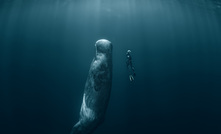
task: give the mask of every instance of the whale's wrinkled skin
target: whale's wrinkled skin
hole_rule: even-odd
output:
[[[110,41],[103,39],[97,41],[95,45],[96,49],[96,54],[91,64],[88,76],[85,86],[83,97],[83,100],[80,111],[80,116],[79,120],[74,126],[72,129],[71,134],[91,134],[104,119],[104,117],[107,107],[110,96],[111,89],[112,83],[112,45]]]

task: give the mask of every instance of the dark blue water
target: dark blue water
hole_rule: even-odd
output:
[[[0,134],[68,134],[73,126],[78,120],[84,87],[91,61],[95,53],[94,45],[97,39],[105,38],[113,42],[113,77],[112,92],[104,123],[93,134],[214,134],[221,134],[221,30],[221,1],[215,0],[144,0],[46,0],[0,0]],[[127,49],[131,49],[136,75],[134,83],[129,81],[125,56]]]

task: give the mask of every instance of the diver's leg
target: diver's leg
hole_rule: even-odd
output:
[[[130,82],[131,81],[135,80],[134,79],[133,75],[129,75]]]
[[[132,82],[134,79],[133,74],[132,76],[131,74]]]
[[[135,69],[132,65],[131,68],[134,72],[135,70]]]
[[[137,73],[133,72],[133,76],[136,76],[136,74]]]

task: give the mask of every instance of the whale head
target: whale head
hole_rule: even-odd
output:
[[[105,39],[101,39],[99,40],[95,43],[96,51],[97,55],[99,53],[107,54],[110,54],[112,51],[112,43],[109,41]]]

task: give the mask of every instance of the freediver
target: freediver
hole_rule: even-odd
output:
[[[131,54],[131,50],[127,50],[126,57],[126,62],[127,68],[129,72],[129,79],[130,81],[134,81],[134,77],[136,76],[134,66],[132,64],[132,58],[130,52]]]

